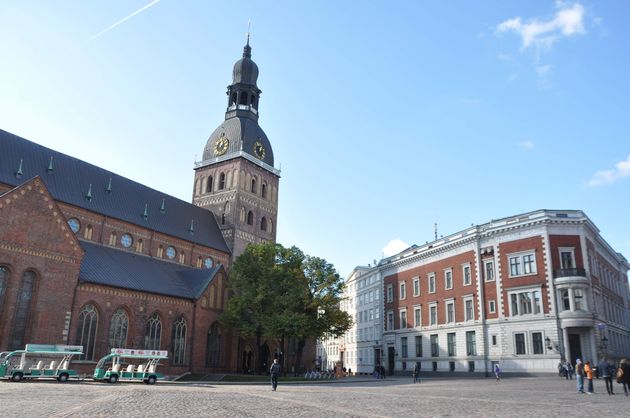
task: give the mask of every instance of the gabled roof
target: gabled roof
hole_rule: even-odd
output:
[[[34,177],[39,175],[54,199],[108,216],[221,251],[230,252],[213,214],[209,211],[78,159],[42,146],[7,132],[0,129],[0,183],[17,186]]]
[[[223,267],[219,264],[210,269],[198,269],[164,261],[135,253],[116,249],[80,240],[81,247],[86,251],[82,262],[79,277],[79,282],[96,284],[195,300],[198,299],[217,274]]]

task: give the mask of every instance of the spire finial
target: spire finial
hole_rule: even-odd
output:
[[[251,29],[250,31],[251,25],[251,19],[249,19],[248,22],[247,38],[247,42],[246,45],[249,46],[249,41],[251,33]]]
[[[251,48],[249,44],[249,40],[251,35],[250,28],[251,24],[251,20],[248,21],[247,41],[247,42],[244,48],[243,55],[244,58],[251,58]]]

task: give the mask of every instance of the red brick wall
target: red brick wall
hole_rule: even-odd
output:
[[[584,258],[581,249],[580,235],[550,235],[549,237],[551,253],[552,267],[553,271],[561,268],[559,249],[561,247],[573,247],[574,249],[576,268],[584,268]]]

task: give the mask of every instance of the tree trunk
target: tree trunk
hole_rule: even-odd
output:
[[[300,369],[300,372],[303,372],[306,371],[301,369],[302,364],[302,357],[304,348],[306,343],[306,339],[299,339],[298,342],[297,352],[296,363],[296,374]],[[306,367],[303,369],[307,369]]]

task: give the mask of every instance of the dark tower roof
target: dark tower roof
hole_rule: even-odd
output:
[[[259,72],[257,65],[251,58],[251,48],[249,44],[249,38],[243,52],[243,57],[234,64],[233,71],[233,85],[238,83],[256,86],[256,84]]]
[[[243,57],[234,64],[232,84],[227,87],[228,105],[225,115],[225,121],[215,129],[208,139],[203,154],[203,161],[196,164],[196,168],[235,158],[244,157],[279,176],[279,171],[274,168],[274,158],[271,144],[265,133],[258,124],[259,112],[259,101],[262,91],[257,87],[258,67],[252,59],[249,37],[243,51]]]

